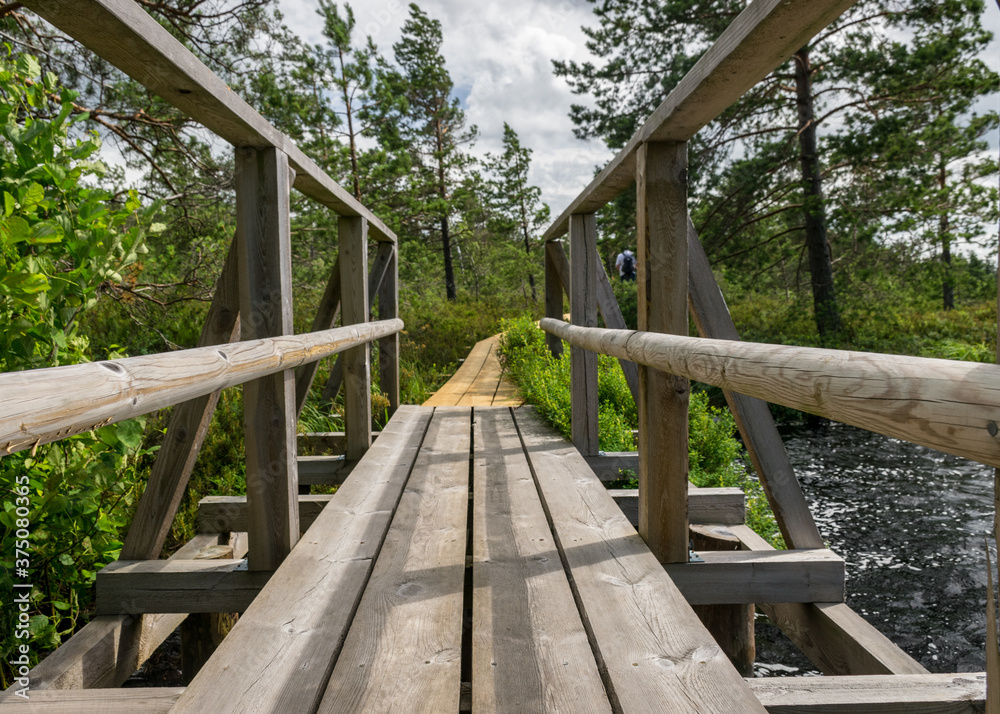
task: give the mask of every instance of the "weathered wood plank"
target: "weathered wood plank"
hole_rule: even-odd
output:
[[[395,248],[393,244],[384,243],[379,245],[371,269],[368,274],[368,315],[365,320],[370,319],[373,304],[381,289],[394,253]],[[343,355],[339,355],[332,369],[327,382],[323,389],[321,399],[325,401],[332,401],[336,398],[343,383]],[[392,318],[399,317],[395,313]],[[392,337],[382,339],[391,339]]]
[[[230,559],[220,560],[177,560],[115,561],[98,572],[96,582],[96,610],[99,615],[133,615],[143,613],[211,613],[241,612],[247,609],[271,576],[270,572],[235,570],[244,562]]]
[[[495,341],[495,337],[477,342],[451,378],[436,392],[425,401],[422,406],[458,406],[458,402],[465,396],[472,387],[481,371],[485,368]]]
[[[546,318],[540,322],[543,329],[588,349],[626,358],[721,387],[991,465],[1000,465],[1000,437],[993,436],[988,427],[1000,409],[1000,369],[998,365],[871,353],[705,339],[669,335],[582,328]]]
[[[726,524],[736,525],[745,523],[745,496],[739,488],[699,488],[688,485],[689,524]],[[638,489],[610,489],[609,493],[633,526],[638,528]]]
[[[431,413],[402,405],[358,467],[361,478],[347,480],[276,573],[179,700],[174,712],[314,711],[364,589],[423,438]]]
[[[36,690],[32,688],[28,699],[12,696],[2,700],[4,707],[17,707],[14,711],[24,714],[63,714],[68,711],[77,714],[134,714],[139,711],[145,714],[167,714],[183,691],[183,687],[151,687],[149,688]]]
[[[369,305],[367,253],[367,222],[361,217],[347,218],[341,217],[338,222],[338,233],[342,291],[342,323],[344,326],[369,322]],[[366,345],[352,348],[343,353],[344,384],[345,388],[344,417],[347,442],[346,455],[348,459],[360,459],[371,445],[371,378],[369,349]]]
[[[340,266],[339,254],[332,270],[312,324],[312,331],[316,332],[333,328],[340,311],[341,288],[340,283]],[[300,415],[312,386],[319,364],[318,362],[312,362],[296,368],[296,401],[297,415]]]
[[[322,456],[308,456],[298,457],[299,479],[300,485],[341,485],[350,474],[357,463],[356,460],[348,459],[344,456],[320,455]]]
[[[758,602],[758,606],[820,670],[829,675],[881,675],[926,674],[927,670],[898,647],[844,603],[778,604]],[[738,537],[745,547],[754,551],[769,551],[774,549],[758,535],[746,526],[732,526],[727,529]]]
[[[454,407],[437,407],[354,620],[317,712],[370,711],[444,712],[457,711],[459,702],[463,596],[470,467],[471,409]]]
[[[220,393],[216,391],[176,406],[171,414],[171,420],[132,520],[119,557],[128,560],[152,559],[160,555],[209,427]],[[214,295],[197,346],[202,347],[240,340],[237,242],[235,236],[216,284]]]
[[[181,668],[184,684],[188,684],[207,661],[218,646],[235,621],[235,615],[231,613],[192,613],[180,625],[181,655]],[[195,555],[195,559],[234,559],[234,550],[232,545],[218,545],[205,548]]]
[[[605,681],[606,690],[616,711],[649,712],[651,702],[668,703],[683,712],[761,712],[765,711],[705,629],[655,557],[621,513],[600,481],[590,472],[578,451],[538,420],[526,407],[515,411],[515,417],[540,495],[550,519],[559,552],[574,584],[574,593]]]
[[[235,172],[240,305],[243,336],[247,341],[293,334],[290,220],[288,156],[275,149],[238,148]],[[289,553],[299,537],[295,384],[295,370],[286,370],[247,382],[243,388],[244,422],[250,551],[250,570],[273,571]]]
[[[108,361],[0,374],[0,452],[11,453],[54,441],[104,425],[128,419],[312,361],[400,330],[404,325],[399,319],[335,329],[323,332],[231,343],[223,347],[216,346]]]
[[[986,685],[984,673],[965,673],[961,674],[917,674],[889,676],[856,676],[749,679],[749,686],[770,714],[973,714],[983,711]]]
[[[509,410],[479,408],[475,409],[474,485],[472,691],[474,712],[611,712],[583,624],[578,612]]]
[[[378,340],[379,358],[379,388],[389,401],[389,416],[395,413],[400,403],[400,346],[398,333]],[[379,310],[378,314],[379,320],[396,319],[399,315],[398,299],[399,293],[398,262],[398,248],[393,246],[388,264],[379,285],[377,292]]]
[[[31,0],[25,5],[54,25],[234,146],[274,147],[287,154],[296,173],[295,188],[343,216],[363,216],[371,223],[374,237],[381,241],[395,242],[396,237],[379,219],[325,173],[288,138],[271,125],[135,2],[128,0]]]
[[[696,553],[704,562],[664,564],[664,568],[691,605],[811,602],[835,603],[844,601],[844,561],[829,549],[810,550],[736,551],[701,551]]]
[[[571,221],[570,238],[572,286],[570,306],[573,325],[597,327],[596,285],[597,277],[596,217],[592,214],[572,216]],[[586,455],[593,455],[598,453],[598,373],[597,354],[577,347],[571,347],[571,425],[573,441],[579,451]]]
[[[199,500],[197,516],[198,529],[202,532],[241,532],[246,530],[247,522],[246,496],[209,496]],[[312,494],[299,496],[299,519],[301,531],[305,532],[332,498],[332,494]]]
[[[791,548],[822,548],[824,544],[808,507],[766,402],[725,389],[724,394],[785,541]],[[687,226],[687,234],[689,253],[689,301],[691,314],[702,337],[729,340],[739,340],[739,336],[702,246],[689,218]]]
[[[567,232],[571,214],[596,212],[633,184],[637,150],[646,141],[687,141],[758,82],[763,79],[854,3],[856,0],[754,0],[729,26],[612,160],[543,234],[543,240],[550,241]]]
[[[339,455],[344,453],[346,449],[346,435],[342,432],[309,432],[298,434],[299,446],[300,450],[307,449],[333,455]],[[378,438],[380,431],[372,431],[372,437],[373,441]]]
[[[96,616],[56,650],[39,663],[29,674],[32,696],[44,690],[82,689],[116,687],[126,680],[176,628],[186,616],[177,614],[158,614],[139,617],[123,616]],[[170,559],[190,558],[204,547],[221,543],[221,534],[198,534],[177,552]]]
[[[639,146],[636,168],[637,192],[637,226],[638,326],[641,331],[687,335],[688,262],[686,229],[687,217],[687,147],[685,143],[652,143]],[[639,532],[654,554],[663,562],[686,562],[688,555],[687,487],[688,483],[688,410],[690,386],[686,377],[640,365],[638,410],[639,432]]]
[[[545,274],[545,316],[561,320],[564,313],[564,291],[569,296],[569,288],[564,286],[556,261],[558,259],[552,254],[557,250],[562,253],[562,244],[554,242],[545,244],[544,266]],[[562,341],[551,335],[546,335],[546,343],[552,355],[558,358],[562,353]],[[561,256],[565,261],[565,254]]]

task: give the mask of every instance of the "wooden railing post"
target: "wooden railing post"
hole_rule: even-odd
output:
[[[594,214],[576,214],[570,218],[571,298],[571,322],[576,326],[597,327],[597,272],[596,219]],[[596,353],[571,345],[571,417],[573,442],[584,457],[598,454],[598,357]]]
[[[286,154],[274,148],[245,148],[236,149],[236,203],[242,338],[248,340],[293,334],[289,194],[292,178]],[[299,537],[295,385],[295,370],[285,370],[276,374],[248,382],[244,386],[244,417],[246,441],[246,476],[248,509],[249,567],[253,570],[275,570],[289,553]]]
[[[657,142],[640,145],[636,163],[638,242],[638,330],[688,335],[688,269],[686,179],[686,142]],[[640,365],[639,370],[639,533],[662,563],[675,563],[688,561],[688,420],[689,380]]]
[[[369,306],[367,252],[368,223],[363,217],[340,217],[338,222],[339,260],[341,269],[342,303],[342,326],[368,322]],[[369,349],[367,344],[347,350],[343,354],[345,397],[345,433],[347,445],[346,455],[348,459],[360,459],[371,445],[371,382]]]
[[[561,278],[557,261],[559,258],[566,259],[562,253],[560,244],[554,242],[545,244],[545,316],[557,319],[563,319],[563,291],[569,292],[568,286],[564,285]],[[558,359],[562,354],[562,341],[557,337],[546,333],[546,343],[552,355]]]
[[[379,340],[379,388],[389,401],[389,417],[393,415],[399,407],[400,399],[399,366],[399,335],[397,333]],[[398,317],[398,246],[392,244],[391,249],[392,254],[378,290],[378,307],[380,320],[393,319]]]

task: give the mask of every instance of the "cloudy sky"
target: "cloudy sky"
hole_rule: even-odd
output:
[[[469,122],[478,126],[481,135],[474,153],[499,152],[504,120],[518,132],[523,145],[534,149],[531,181],[542,188],[543,199],[557,216],[591,179],[595,166],[603,166],[612,155],[599,141],[584,142],[574,138],[568,113],[571,104],[585,101],[571,93],[563,80],[552,75],[552,60],[589,59],[581,26],[595,24],[592,14],[593,5],[585,0],[417,0],[427,15],[441,21],[444,39],[443,54]],[[371,35],[381,51],[389,57],[409,12],[407,0],[367,0],[353,2],[357,24],[356,32],[360,37]],[[314,0],[278,0],[287,25],[309,42],[323,42]],[[987,2],[986,26],[1000,35],[1000,11],[994,1]],[[985,59],[993,69],[1000,71],[1000,40],[995,39]],[[990,101],[995,109],[1000,103],[995,95]],[[992,149],[997,149],[997,137],[992,137]]]

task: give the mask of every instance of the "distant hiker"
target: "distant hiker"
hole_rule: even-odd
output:
[[[618,254],[615,265],[619,272],[619,275],[622,280],[636,280],[636,259],[634,253],[626,248],[623,252]]]

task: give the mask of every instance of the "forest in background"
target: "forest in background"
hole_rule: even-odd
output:
[[[863,0],[690,142],[691,214],[744,339],[989,361],[995,356],[997,271],[997,156],[986,151],[985,137],[997,128],[998,113],[981,109],[998,90],[998,77],[980,59],[990,37],[980,24],[984,5],[977,0]],[[193,347],[234,229],[233,151],[212,141],[207,132],[15,3],[0,4],[0,107],[3,213],[0,223],[0,372]],[[470,126],[443,58],[441,23],[412,4],[399,42],[383,49],[359,34],[350,5],[318,0],[324,43],[306,44],[284,26],[272,0],[140,0],[139,4],[400,236],[403,402],[419,403],[443,382],[476,341],[499,331],[502,318],[540,315],[543,277],[541,235],[551,216],[529,178],[532,150],[505,124],[501,151],[476,159],[477,127]],[[0,460],[0,485],[9,493],[22,475],[31,483],[36,587],[30,634],[36,651],[52,648],[86,619],[95,571],[115,557],[166,420],[159,413]],[[584,100],[571,112],[579,137],[596,137],[618,150],[744,5],[733,0],[603,0],[594,3],[596,25],[586,30],[592,61],[556,63],[554,68]],[[242,492],[242,415],[239,389],[225,391],[167,550],[192,534],[195,503],[202,494]],[[293,236],[296,331],[306,331],[336,258],[336,217],[326,209],[293,195]],[[610,263],[621,248],[635,247],[634,192],[628,192],[599,214],[601,255]],[[13,496],[4,495],[1,593],[10,593],[16,512]],[[304,413],[303,430],[337,430],[338,419],[318,398],[328,364]],[[635,320],[635,285],[614,281],[627,320]],[[14,641],[3,639],[4,663]]]

